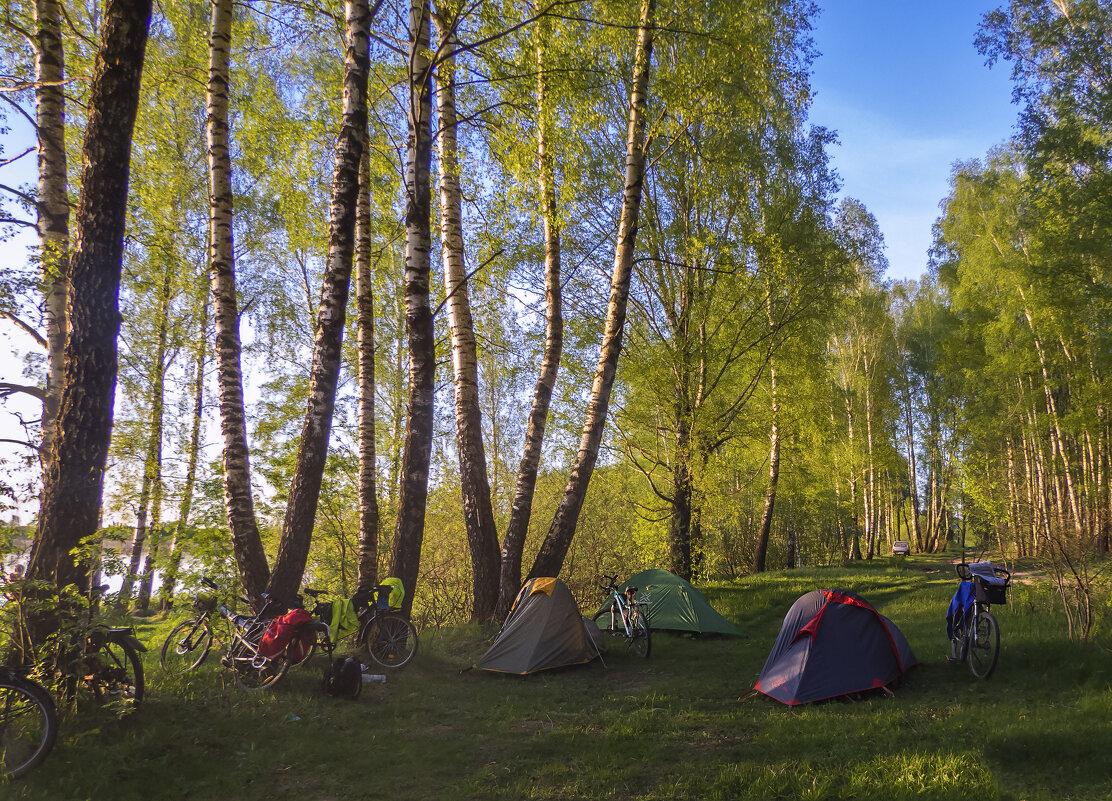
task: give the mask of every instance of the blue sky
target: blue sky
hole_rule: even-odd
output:
[[[857,198],[874,214],[887,241],[890,278],[919,278],[926,268],[932,224],[939,215],[939,202],[946,196],[951,165],[956,161],[984,156],[989,148],[1010,138],[1018,109],[1011,103],[1010,64],[997,64],[990,70],[973,44],[982,15],[1001,3],[978,0],[932,0],[926,3],[903,0],[821,0],[822,11],[812,32],[820,55],[814,66],[812,122],[838,131],[840,144],[832,148],[833,163],[843,182],[842,195]]]

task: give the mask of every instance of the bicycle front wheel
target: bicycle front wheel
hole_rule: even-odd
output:
[[[631,651],[642,658],[647,658],[651,652],[651,629],[643,613],[638,610],[632,615],[631,626],[631,631],[628,644]]]
[[[213,632],[207,621],[200,619],[191,619],[181,623],[173,629],[162,645],[160,656],[160,666],[169,673],[184,673],[199,667],[207,657],[213,640]]]
[[[56,740],[57,732],[56,712],[52,698],[43,688],[30,681],[15,678],[10,680],[0,678],[0,778],[13,779],[21,777],[41,762],[49,754]]]
[[[999,629],[997,621],[990,612],[982,611],[974,618],[971,629],[968,635],[968,663],[973,675],[985,680],[991,676],[997,664],[999,653]]]
[[[372,618],[365,627],[361,639],[373,660],[384,668],[399,668],[411,661],[418,648],[418,636],[415,626],[407,619],[397,614],[380,614]]]

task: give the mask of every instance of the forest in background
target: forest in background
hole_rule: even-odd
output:
[[[919,282],[886,282],[883,235],[868,209],[838,193],[826,152],[836,135],[809,118],[812,4],[799,0],[483,3],[171,2],[153,9],[123,183],[104,196],[126,201],[126,233],[116,296],[119,329],[101,493],[84,506],[83,565],[75,574],[40,566],[38,576],[86,582],[102,537],[117,541],[126,597],[148,606],[156,569],[169,597],[179,565],[239,579],[251,595],[312,582],[348,594],[388,573],[406,578],[414,615],[431,624],[496,616],[527,574],[557,573],[584,595],[601,573],[661,566],[695,579],[875,557],[903,538],[917,551],[939,551],[954,539],[999,558],[1041,557],[1052,570],[1074,636],[1087,637],[1107,590],[1103,571],[1112,523],[1107,372],[1112,251],[1112,6],[1099,0],[1015,0],[985,17],[977,44],[987,59],[1009,65],[1021,117],[1015,138],[979,159],[955,165],[927,272]],[[65,399],[70,313],[86,294],[75,288],[93,215],[83,218],[99,64],[115,18],[141,3],[4,2],[1,114],[31,122],[39,137],[26,151],[5,140],[0,169],[38,154],[37,184],[1,187],[3,224],[35,234],[35,258],[2,276],[0,313],[41,342],[21,379],[4,378],[0,392],[41,398],[43,419],[27,422],[27,463],[3,487],[13,500],[40,493],[18,476],[65,471]],[[69,493],[46,493],[35,547],[67,528]]]

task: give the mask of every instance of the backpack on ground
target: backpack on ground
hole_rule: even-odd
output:
[[[325,669],[322,684],[324,692],[332,697],[354,699],[358,698],[362,688],[362,667],[360,662],[357,658],[351,656],[344,658],[337,658]]]

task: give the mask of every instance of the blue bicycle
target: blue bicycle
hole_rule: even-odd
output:
[[[650,603],[648,593],[644,592],[639,596],[637,587],[629,586],[619,592],[616,583],[616,576],[602,576],[608,583],[600,588],[610,595],[610,605],[598,611],[594,616],[593,620],[600,630],[607,632],[615,639],[623,639],[628,649],[640,657],[647,658],[651,651],[651,629],[642,608]]]

